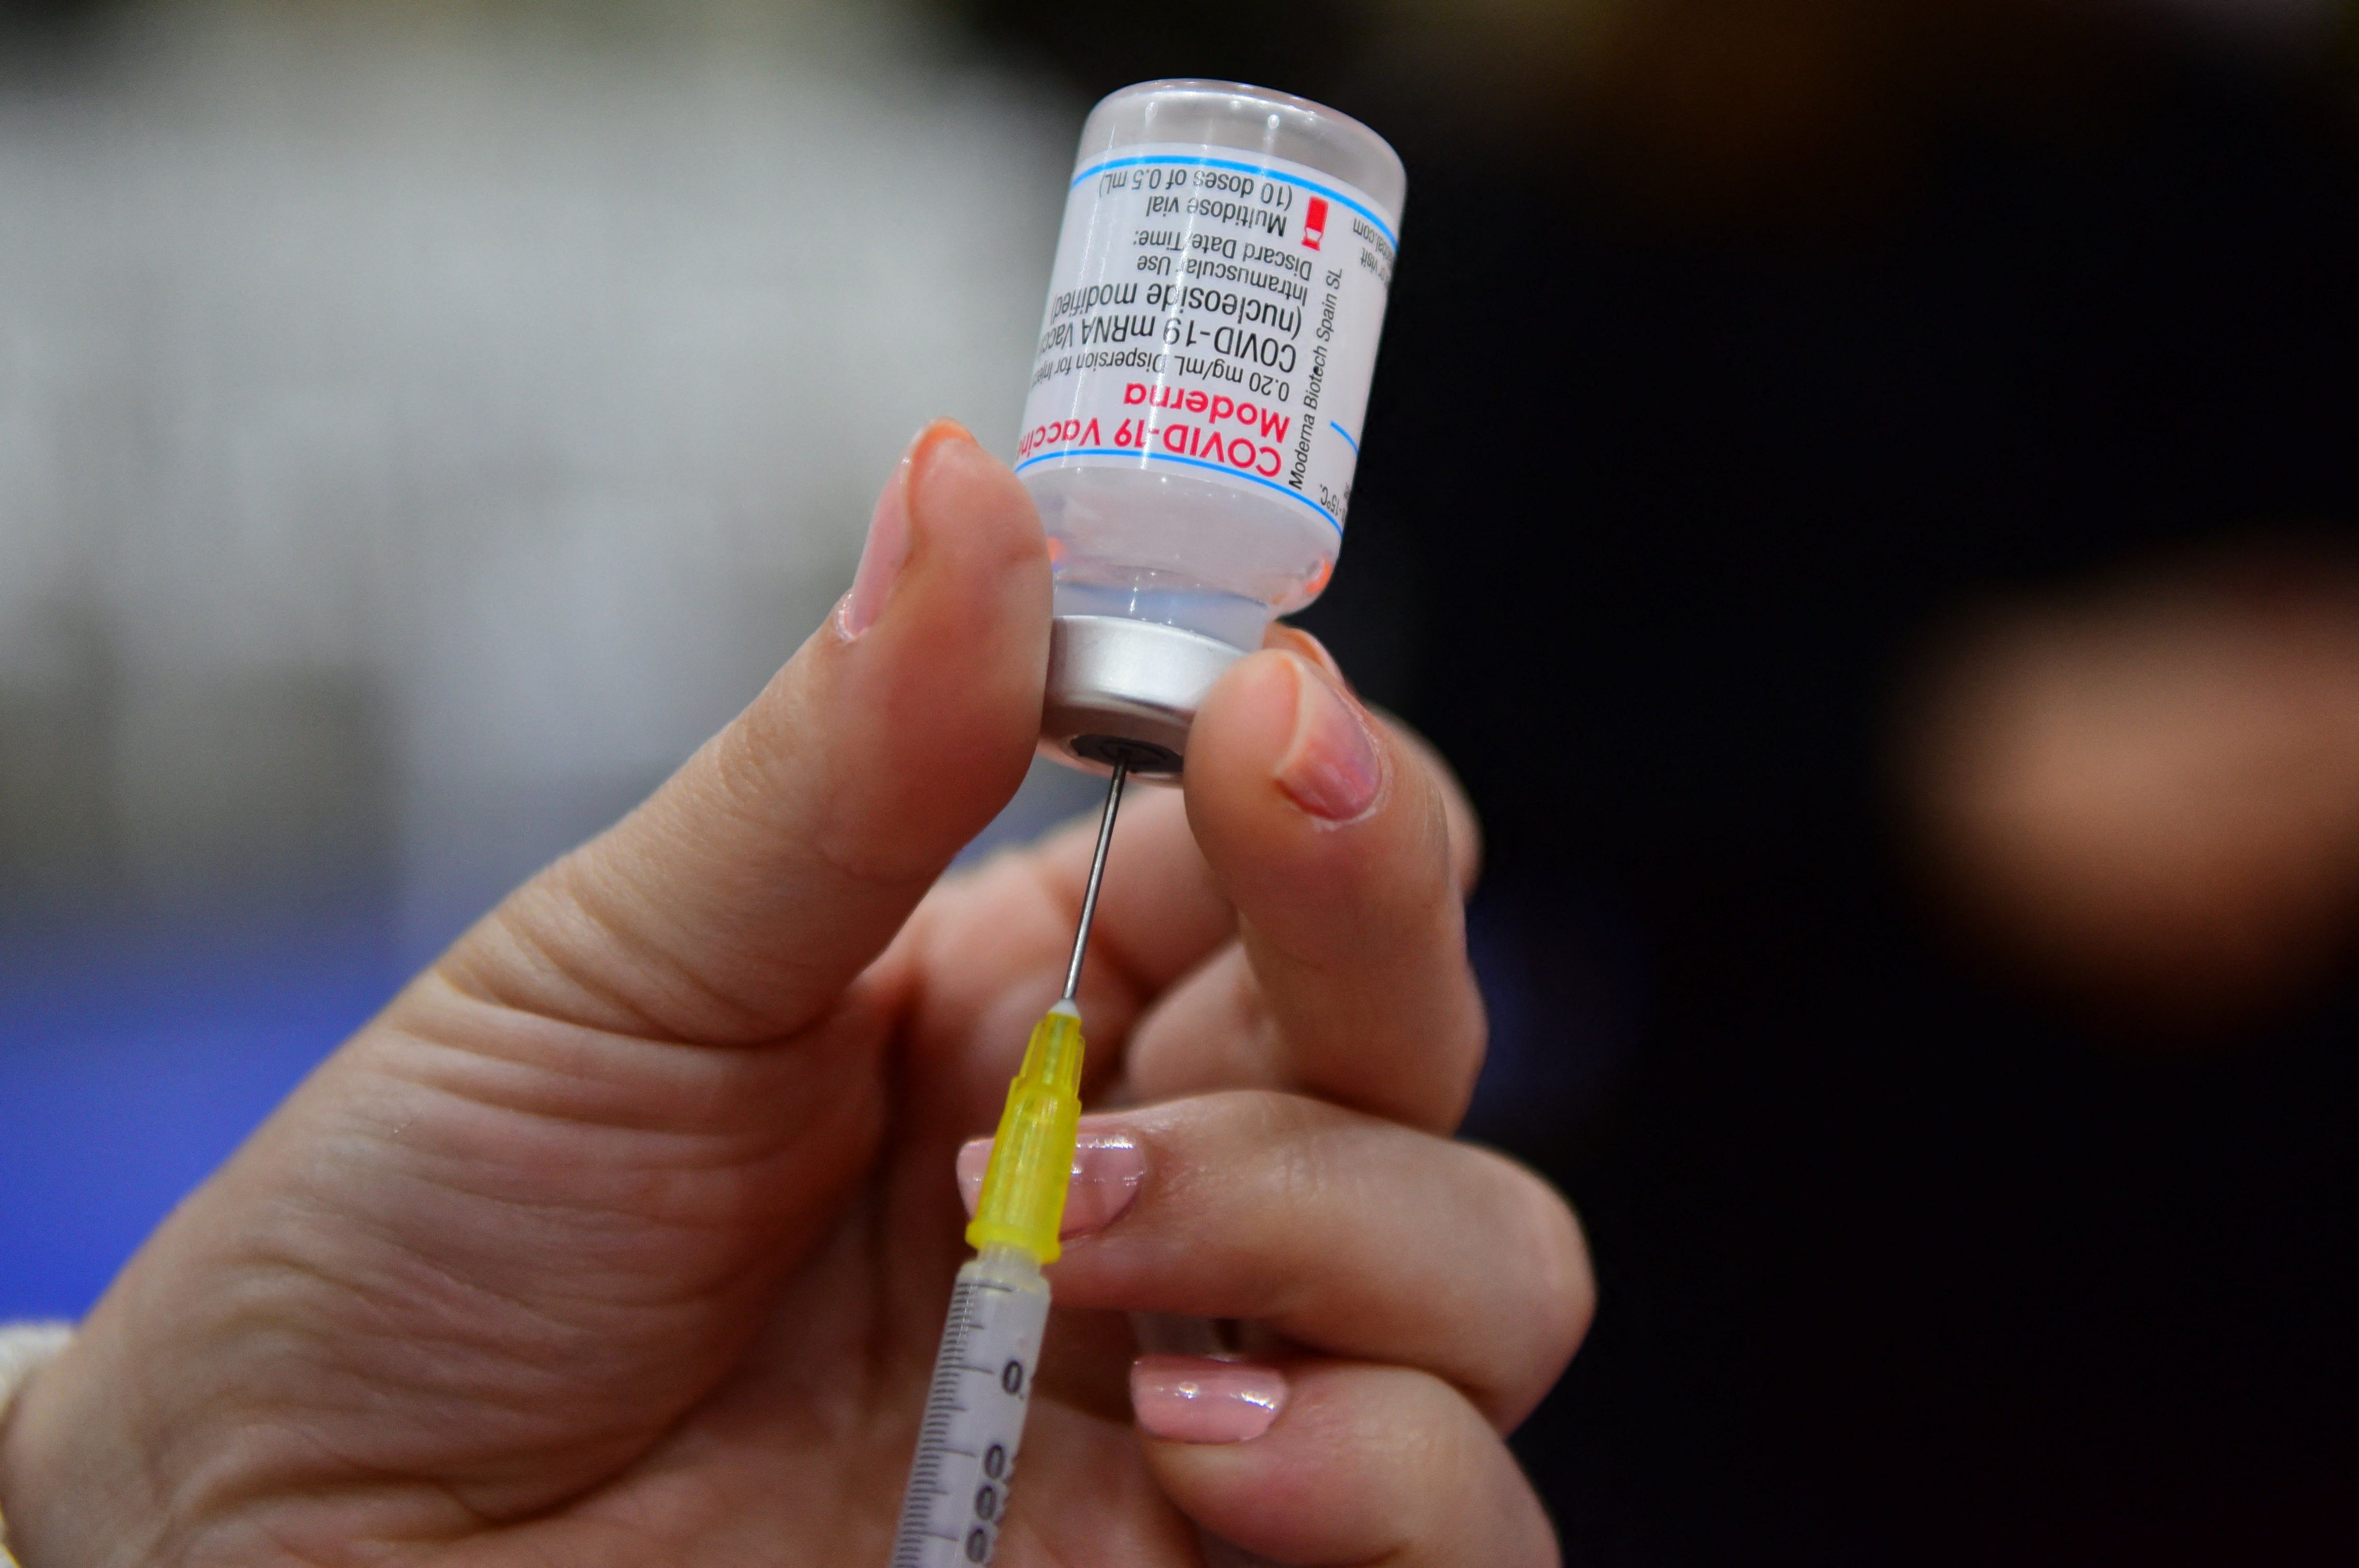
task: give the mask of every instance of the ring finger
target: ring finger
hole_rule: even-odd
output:
[[[1402,1367],[1316,1359],[1246,1362],[1147,1356],[1132,1369],[1132,1396],[1149,1469],[1175,1505],[1216,1536],[1277,1563],[1299,1565],[1385,1564],[1388,1568],[1553,1568],[1560,1558],[1545,1513],[1504,1443],[1460,1393],[1430,1375]]]

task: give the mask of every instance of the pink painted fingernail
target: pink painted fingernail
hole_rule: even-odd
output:
[[[877,621],[908,554],[911,537],[909,498],[915,473],[921,460],[942,440],[973,440],[958,422],[942,418],[930,422],[918,433],[882,491],[875,509],[853,584],[839,605],[836,617],[839,634],[846,641],[856,639]]]
[[[1062,1239],[1071,1239],[1107,1227],[1125,1211],[1136,1196],[1146,1176],[1146,1156],[1135,1137],[1124,1131],[1083,1129],[1079,1133],[1060,1232]],[[957,1174],[962,1200],[971,1216],[977,1207],[993,1144],[991,1138],[976,1138],[962,1146],[957,1157]]]
[[[1280,788],[1307,813],[1330,821],[1347,822],[1363,814],[1374,802],[1383,782],[1383,758],[1364,718],[1303,655],[1288,652],[1286,657],[1295,671],[1298,691],[1296,724],[1290,745],[1274,774]]]
[[[1131,1374],[1132,1400],[1139,1426],[1154,1438],[1190,1443],[1227,1443],[1251,1441],[1266,1432],[1278,1415],[1288,1390],[1283,1374],[1267,1366],[1188,1356],[1150,1355],[1135,1362]]]

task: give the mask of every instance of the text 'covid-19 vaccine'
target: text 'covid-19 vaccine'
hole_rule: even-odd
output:
[[[1357,121],[1300,98],[1234,83],[1170,80],[1127,88],[1099,103],[1085,124],[1039,334],[1016,464],[1040,508],[1055,567],[1054,625],[1043,743],[1071,759],[1155,778],[1178,772],[1197,702],[1227,664],[1258,645],[1272,617],[1306,606],[1327,584],[1340,550],[1395,256],[1406,181],[1400,159],[1384,140]]]

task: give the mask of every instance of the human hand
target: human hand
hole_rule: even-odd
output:
[[[1026,492],[953,425],[925,431],[885,492],[853,592],[748,709],[626,820],[516,892],[333,1056],[149,1240],[0,1432],[0,1500],[26,1565],[884,1563],[962,1236],[953,1157],[995,1115],[1027,1030],[1058,989],[1090,846],[1081,832],[933,886],[1022,779],[1037,727],[1049,605],[1046,546]],[[1097,1094],[1136,1107],[1089,1120],[1053,1317],[999,1563],[1195,1563],[1195,1522],[1288,1563],[1549,1564],[1553,1537],[1501,1438],[1557,1377],[1588,1320],[1590,1275],[1570,1211],[1521,1168],[1449,1139],[1478,1066],[1484,1024],[1463,954],[1459,897],[1473,863],[1472,825],[1444,773],[1415,743],[1364,716],[1310,639],[1287,632],[1229,672],[1201,709],[1183,793],[1145,793],[1123,817],[1082,994]],[[1237,1365],[1135,1361],[1127,1311],[1241,1318],[1264,1356]]]

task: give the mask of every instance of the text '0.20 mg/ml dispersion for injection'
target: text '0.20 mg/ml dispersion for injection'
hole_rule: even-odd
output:
[[[1395,256],[1406,180],[1398,156],[1364,125],[1308,101],[1241,84],[1179,81],[1129,87],[1097,104],[1083,129],[1034,363],[1016,467],[1038,504],[1055,562],[1055,617],[1043,739],[1054,751],[1103,769],[1118,759],[1148,778],[1177,772],[1197,702],[1229,662],[1257,645],[1272,617],[1306,606],[1327,584],[1340,550]]]

